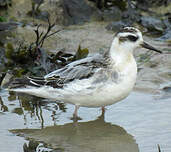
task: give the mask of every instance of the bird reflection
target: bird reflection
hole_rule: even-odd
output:
[[[3,112],[7,112],[8,111],[8,107],[6,105],[5,106],[3,101],[0,95],[0,110]]]
[[[120,152],[118,151],[127,152],[138,152],[138,146],[132,136],[125,131],[122,127],[108,123],[104,121],[104,113],[102,113],[102,115],[97,119],[93,121],[85,122],[75,122],[62,125],[60,125],[50,126],[43,129],[22,129],[12,130],[12,132],[18,134],[18,135],[23,134],[27,137],[31,139],[34,139],[38,141],[42,141],[47,144],[54,148],[61,148],[65,150],[63,151],[78,152],[84,152],[82,151],[90,152],[94,151],[103,152],[105,151],[110,152],[115,152],[113,151]]]
[[[42,116],[46,114],[50,115],[47,119],[51,118],[55,125],[58,120],[59,116],[61,112],[65,112],[66,110],[65,104],[61,103],[55,103],[57,102],[50,103],[46,101],[42,101],[43,99],[27,95],[21,94],[17,94],[13,92],[8,92],[10,93],[4,92],[2,93],[4,94],[0,94],[0,112],[5,113],[5,112],[9,112],[14,113],[18,115],[23,116],[23,119],[24,125],[28,126],[31,125],[35,125],[39,127],[44,128],[44,121],[45,123],[44,116]]]
[[[31,123],[31,128],[34,126],[32,122],[35,123],[35,119],[38,120],[38,125],[40,124],[42,126],[36,126],[36,128],[41,128],[41,129],[20,129],[10,130],[15,134],[27,137],[27,140],[32,139],[35,141],[41,141],[47,145],[51,148],[56,149],[61,149],[61,151],[80,152],[86,151],[87,152],[97,152],[95,151],[102,152],[106,151],[109,152],[119,151],[126,152],[138,152],[138,146],[135,141],[133,137],[129,134],[120,126],[105,122],[104,115],[104,110],[102,113],[96,120],[86,122],[74,121],[71,123],[67,123],[63,125],[58,125],[58,120],[60,115],[60,121],[61,119],[61,113],[65,112],[66,108],[64,104],[54,103],[49,103],[45,101],[42,102],[42,99],[29,96],[25,96],[21,95],[16,97],[15,94],[11,94],[7,97],[3,97],[0,100],[0,105],[1,109],[5,105],[14,113],[18,115],[23,115],[25,123],[26,123],[26,128],[30,128],[27,125],[28,123],[30,126],[30,120],[27,119],[34,119]],[[24,152],[28,152],[25,150],[29,149],[32,142],[31,141],[29,145],[24,144]],[[54,122],[53,126],[44,127],[50,119],[50,122]],[[8,98],[12,100],[10,102],[5,100]],[[34,145],[38,147],[38,144]]]
[[[57,115],[56,111],[58,110],[62,110],[60,111],[65,112],[66,109],[64,104],[60,103],[56,103],[56,102],[50,105],[48,102],[44,101],[42,102],[43,99],[31,96],[20,94],[18,97],[18,99],[20,103],[20,105],[24,112],[23,112],[25,124],[27,125],[27,116],[29,112],[30,118],[32,118],[38,120],[41,125],[41,128],[44,128],[44,122],[43,111],[47,110],[47,111],[51,112],[51,117],[54,124],[56,124],[56,120],[59,113]]]

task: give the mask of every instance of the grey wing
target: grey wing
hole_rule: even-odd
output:
[[[69,64],[63,68],[57,70],[50,73],[42,78],[43,77],[28,77],[20,79],[15,79],[12,83],[11,88],[25,87],[29,86],[40,87],[46,85],[46,86],[50,86],[54,88],[61,88],[68,82],[70,82],[77,79],[78,80],[84,79],[89,77],[96,73],[97,70],[102,69],[107,67],[107,61],[103,56],[99,54],[99,55],[88,57],[84,59],[78,60]]]
[[[84,66],[88,64],[87,63],[83,65],[67,66],[61,69],[55,71],[49,74],[43,78],[41,77],[28,77],[20,79],[16,79],[11,83],[10,88],[21,88],[29,86],[37,87],[41,87],[45,85],[48,86],[50,86],[54,88],[61,88],[68,82],[70,82],[77,79],[81,80],[82,79],[87,78],[92,75],[93,75],[96,69],[98,69],[93,66],[90,66],[90,63],[89,66]]]
[[[50,73],[42,78],[43,77],[29,77],[16,79],[11,83],[10,88],[20,88],[29,86],[40,87],[45,85],[47,86],[51,86],[55,88],[59,88],[63,87],[63,85],[74,80],[79,79],[79,80],[83,79],[88,78],[93,75],[96,71],[97,69],[102,68],[106,66],[105,63],[104,59],[101,55],[97,55],[95,56],[87,57],[87,58],[76,61],[69,64],[63,68],[57,70]]]
[[[82,79],[87,78],[95,73],[96,69],[101,67],[105,67],[105,62],[103,57],[99,53],[99,55],[88,57],[87,58],[76,61],[69,64],[63,68],[59,69],[48,74],[43,77],[47,80],[50,79],[62,79],[66,82],[67,81],[71,81],[75,79]]]

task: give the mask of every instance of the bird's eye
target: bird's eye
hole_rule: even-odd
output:
[[[132,35],[128,35],[127,37],[130,41],[134,42],[139,38],[137,37]]]

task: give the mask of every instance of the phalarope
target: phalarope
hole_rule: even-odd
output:
[[[75,106],[74,117],[77,117],[77,111],[80,106],[93,107],[102,107],[113,104],[127,97],[133,88],[136,80],[137,72],[137,65],[135,60],[133,56],[133,51],[139,47],[143,47],[160,53],[162,52],[148,44],[143,40],[142,33],[137,29],[133,27],[125,27],[115,34],[110,50],[104,54],[97,54],[71,63],[60,69],[54,71],[46,75],[42,78],[32,78],[18,79],[12,84],[16,85],[21,84],[20,88],[16,88],[10,89],[13,91],[30,94],[36,96],[53,100],[57,100],[76,105]]]

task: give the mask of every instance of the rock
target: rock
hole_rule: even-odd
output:
[[[114,30],[114,31],[118,30],[123,27],[126,26],[131,26],[135,23],[136,23],[140,22],[141,18],[141,16],[140,12],[136,9],[135,8],[134,4],[133,6],[132,3],[128,2],[128,6],[127,9],[125,8],[126,10],[121,13],[121,16],[120,21],[116,22],[113,22],[109,24],[106,28],[109,30]],[[116,16],[118,16],[117,12],[115,15]],[[120,17],[120,14],[119,15]]]
[[[167,86],[168,87],[164,87],[163,90],[166,92],[170,92],[171,94],[171,87]]]
[[[120,9],[116,7],[112,7],[109,9],[107,9],[102,12],[102,10],[100,14],[101,14],[101,17],[103,21],[119,21],[121,18],[122,13]]]
[[[9,83],[12,77],[12,74],[10,70],[9,72],[8,70],[8,68],[6,62],[7,64],[7,60],[5,56],[5,49],[4,48],[0,48],[0,88],[2,88],[7,87],[7,86]],[[3,71],[8,71],[7,73]]]
[[[121,0],[117,1],[119,0],[113,0],[111,1],[112,5],[117,7],[121,10],[123,11],[126,10],[128,2],[129,1]]]
[[[168,99],[166,98],[171,98],[171,85],[168,84],[168,85],[162,88],[162,94],[161,98]]]
[[[32,10],[28,12],[27,15],[35,18],[38,19],[42,20],[47,21],[50,15],[47,11],[45,11],[37,10],[37,11]]]
[[[123,0],[118,0],[120,1],[116,0],[88,0],[96,3],[96,7],[101,10],[103,10],[110,7],[114,7],[113,6],[118,8],[123,11],[124,10],[125,10],[127,5],[127,1]]]
[[[1,7],[5,7],[12,4],[12,0],[0,0],[0,5]]]
[[[163,33],[166,27],[162,20],[152,17],[146,16],[142,16],[141,19],[141,24],[146,28],[148,28],[146,29],[150,32],[156,32]]]
[[[171,29],[169,30],[167,30],[163,33],[165,34],[155,40],[162,41],[171,41]]]
[[[169,5],[170,1],[171,0],[137,0],[139,6],[145,8],[157,6],[158,7],[164,5],[165,6]]]
[[[126,24],[131,25],[135,23],[136,23],[140,22],[141,18],[141,16],[140,12],[136,10],[130,6],[128,9],[129,10],[124,11],[122,14],[122,22],[123,20]]]
[[[9,38],[12,34],[12,30],[16,29],[19,24],[14,22],[0,22],[0,45],[4,46],[2,45],[4,45],[8,36]]]
[[[50,15],[48,12],[49,11],[43,10],[43,11],[39,8],[43,5],[41,4],[44,4],[44,0],[31,0],[32,2],[32,10],[28,11],[27,15],[28,15],[37,19],[38,19],[42,20],[47,21]]]
[[[11,71],[8,71],[3,77],[3,79],[2,79],[0,87],[3,88],[7,88],[9,84],[10,84],[13,77],[13,75]]]
[[[40,4],[44,3],[44,0],[32,0],[32,2],[38,5],[42,5]]]
[[[166,25],[167,29],[171,29],[171,13],[169,13],[165,15],[166,17],[166,19],[164,21],[165,27]]]
[[[36,14],[35,18],[42,20],[47,21],[47,20],[50,15],[47,11],[41,11],[37,14]]]
[[[0,85],[1,87],[1,83],[5,75],[4,73],[0,73]]]
[[[162,41],[171,41],[171,13],[169,13],[165,15],[166,19],[164,20],[163,21],[164,24],[166,28],[164,32],[162,33],[163,35],[155,40]]]
[[[90,20],[91,15],[92,17],[93,12],[93,8],[87,4],[85,0],[64,0],[60,3],[62,3],[64,19],[64,25],[81,24]]]
[[[112,22],[106,26],[106,29],[109,30],[116,31],[126,26],[131,26],[129,24],[123,21],[119,21],[115,22]]]
[[[7,59],[6,59],[5,55],[5,51],[4,46],[8,40],[10,38],[14,36],[14,32],[18,25],[18,23],[8,22],[10,23],[0,23],[0,71],[1,73],[2,69],[4,69],[2,65],[4,65]]]
[[[156,40],[158,40],[171,41],[171,13],[169,13],[167,17],[168,18],[164,20],[164,23],[167,28],[164,33],[162,37],[161,35],[161,37]]]
[[[5,52],[4,48],[0,48],[0,73],[3,72],[4,68],[5,70],[5,60],[6,60],[5,56]]]
[[[7,31],[12,30],[16,28],[17,28],[18,23],[12,22],[0,22],[0,31]]]

